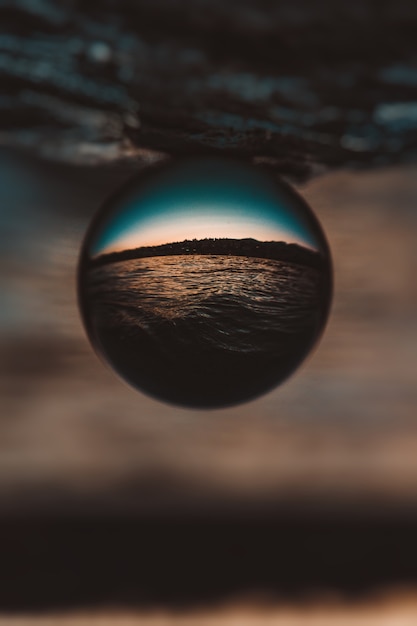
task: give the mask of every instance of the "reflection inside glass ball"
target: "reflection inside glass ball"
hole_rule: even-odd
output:
[[[318,222],[303,200],[286,185],[272,178],[260,169],[227,159],[206,159],[180,161],[152,168],[139,176],[106,204],[93,221],[83,245],[79,269],[79,302],[86,329],[94,348],[131,385],[161,400],[185,406],[206,408],[233,405],[254,398],[278,385],[301,363],[316,342],[326,322],[331,298],[331,267],[328,247]]]

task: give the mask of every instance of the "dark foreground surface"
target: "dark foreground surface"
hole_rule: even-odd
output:
[[[372,595],[377,589],[415,584],[417,577],[417,559],[416,518],[400,518],[304,515],[270,511],[267,515],[192,517],[162,517],[143,519],[122,518],[4,519],[0,522],[2,565],[0,592],[0,611],[30,611],[79,609],[85,607],[163,608],[168,609],[215,604],[257,593],[271,601],[292,601],[325,591],[351,600]]]

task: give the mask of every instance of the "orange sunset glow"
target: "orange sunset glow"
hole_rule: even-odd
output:
[[[308,246],[307,242],[295,233],[274,224],[269,224],[255,216],[218,215],[214,216],[205,214],[192,215],[188,213],[170,219],[165,217],[160,219],[156,219],[147,224],[133,227],[130,232],[124,233],[116,237],[100,253],[109,253],[138,248],[144,246],[153,246],[168,243],[195,239],[199,240],[207,238],[232,238],[237,239],[252,238],[261,241],[283,241]]]

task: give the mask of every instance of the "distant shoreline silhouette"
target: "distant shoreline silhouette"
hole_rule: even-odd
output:
[[[242,256],[247,257],[268,259],[297,264],[324,270],[325,260],[320,253],[295,243],[278,242],[272,241],[262,242],[252,238],[237,239],[227,238],[207,238],[201,240],[193,239],[153,246],[144,246],[133,249],[103,254],[90,261],[92,266],[98,266],[121,261],[159,256],[210,255]]]

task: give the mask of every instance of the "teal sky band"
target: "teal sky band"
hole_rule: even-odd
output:
[[[292,205],[282,195],[272,179],[261,170],[225,160],[223,168],[217,160],[205,159],[194,162],[188,160],[174,164],[126,196],[116,212],[111,213],[101,222],[94,237],[90,240],[89,253],[91,257],[126,247],[138,247],[142,245],[154,245],[152,241],[146,243],[146,233],[166,231],[167,242],[189,238],[181,235],[181,225],[201,221],[207,237],[211,237],[210,230],[212,224],[216,233],[224,230],[224,237],[234,237],[234,228],[239,232],[248,231],[248,235],[256,239],[267,241],[278,239],[297,243],[316,250],[321,246],[303,212]],[[178,237],[170,239],[170,232],[175,226]],[[138,245],[123,245],[134,240],[137,232]]]

